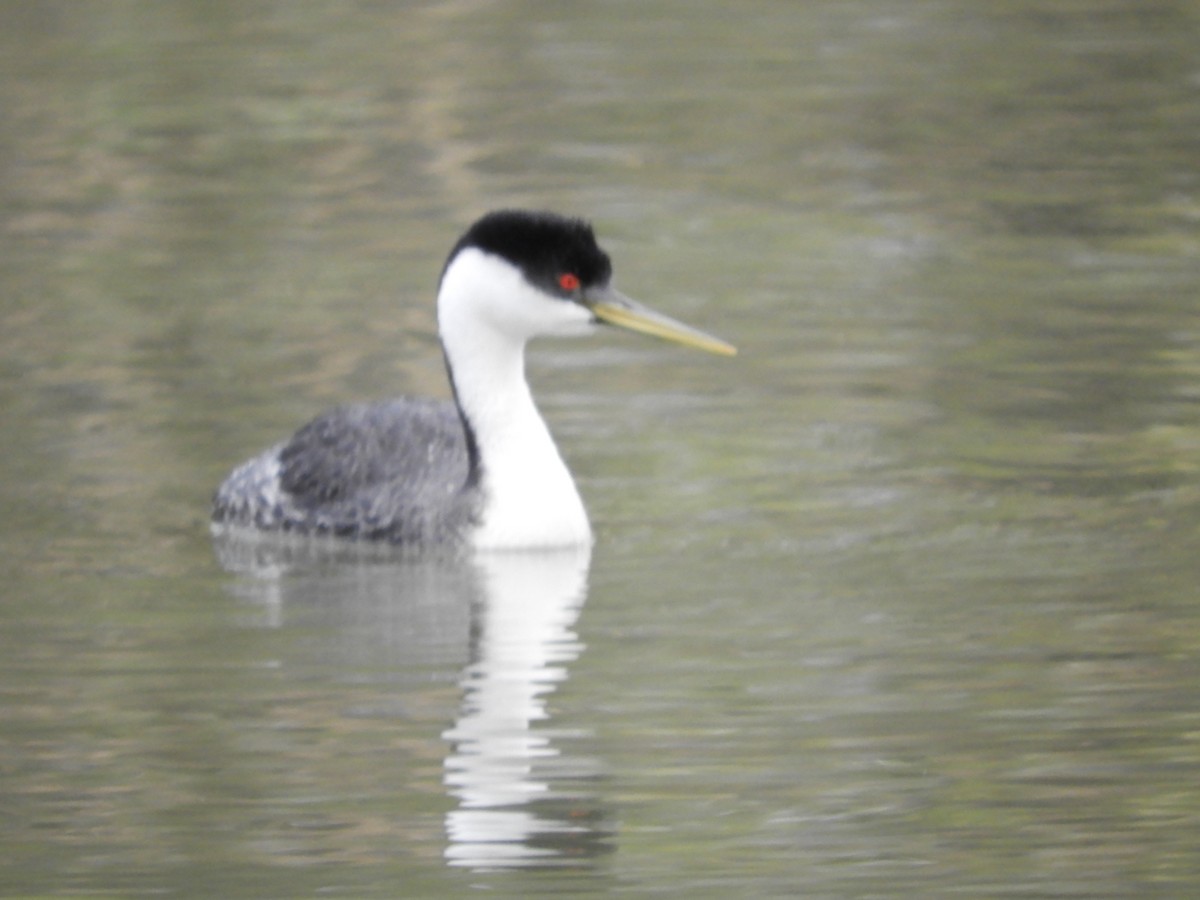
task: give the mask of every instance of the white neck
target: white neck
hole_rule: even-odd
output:
[[[591,531],[580,495],[545,423],[535,405],[524,372],[524,351],[529,335],[503,308],[496,310],[495,297],[532,292],[537,303],[552,303],[526,284],[514,267],[474,250],[460,252],[444,275],[438,299],[439,326],[457,398],[476,439],[484,498],[481,523],[471,540],[476,547],[497,549],[579,545],[591,542]]]

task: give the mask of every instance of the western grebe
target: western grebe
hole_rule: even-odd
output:
[[[215,493],[212,516],[215,530],[241,526],[264,531],[378,541],[410,546],[455,545],[481,549],[556,547],[590,543],[592,530],[576,486],[533,400],[524,372],[525,343],[537,335],[583,335],[602,322],[728,356],[736,352],[730,344],[639,305],[610,286],[611,263],[586,222],[549,213],[505,210],[489,213],[473,224],[453,247],[442,272],[437,298],[438,328],[455,403],[409,398],[334,408],[301,427],[292,437],[236,468]]]

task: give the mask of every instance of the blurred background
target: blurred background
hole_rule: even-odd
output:
[[[1192,0],[693,0],[367,2],[164,0],[6,2],[0,43],[0,892],[8,896],[177,894],[220,897],[611,893],[711,896],[1185,896],[1200,888],[1200,554],[1200,5]],[[592,219],[624,292],[740,346],[730,361],[615,333],[533,347],[530,379],[590,509],[598,540],[591,559],[540,570],[326,558],[266,569],[217,558],[206,527],[210,493],[230,468],[336,402],[409,393],[448,397],[432,308],[441,262],[476,215],[501,206],[548,208]]]

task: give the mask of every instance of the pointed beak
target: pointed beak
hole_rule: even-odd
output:
[[[633,300],[610,287],[587,290],[582,299],[583,305],[589,309],[597,319],[608,324],[709,352],[729,356],[736,355],[737,349],[725,341],[661,314]]]

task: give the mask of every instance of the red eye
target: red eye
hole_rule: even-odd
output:
[[[558,283],[563,290],[569,292],[574,292],[580,288],[580,279],[574,273],[564,273],[559,276]]]

